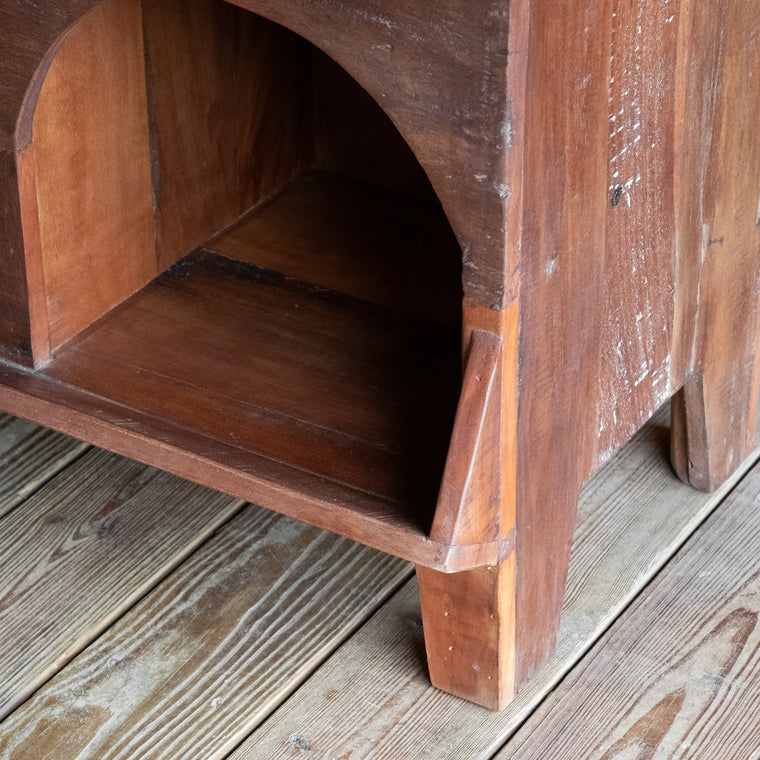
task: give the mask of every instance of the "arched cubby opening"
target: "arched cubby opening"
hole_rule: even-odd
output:
[[[38,373],[110,411],[123,409],[127,427],[266,484],[261,491],[226,487],[279,509],[276,499],[295,500],[309,516],[327,502],[424,534],[430,528],[460,389],[461,251],[432,188],[411,150],[381,108],[342,68],[302,37],[251,12],[219,0],[105,0],[80,21],[63,39],[33,107],[33,164],[34,200],[21,201],[27,256],[41,286],[30,294]],[[187,466],[173,467],[151,454],[150,461],[203,481],[213,480]]]

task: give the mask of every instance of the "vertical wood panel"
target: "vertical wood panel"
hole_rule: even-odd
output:
[[[608,148],[606,236],[604,271],[601,335],[601,354],[598,423],[598,456],[605,459],[620,447],[672,394],[683,379],[683,365],[671,366],[670,346],[673,329],[675,252],[673,159],[675,76],[680,3],[676,0],[613,0],[610,5]]]
[[[0,356],[22,364],[32,364],[32,343],[27,288],[26,265],[24,257],[24,242],[22,228],[22,213],[19,197],[19,180],[16,153],[12,150],[0,150],[0,195],[4,200],[0,205],[0,265],[2,269],[0,280]]]
[[[239,217],[254,204],[272,195],[299,171],[311,155],[310,54],[304,40],[262,18],[220,0],[145,0],[143,6],[152,148],[152,168],[158,216],[157,241],[160,270],[165,269]]]
[[[605,229],[607,197],[608,98],[611,0],[560,4],[543,0],[532,2],[526,103],[520,319],[520,388],[517,455],[517,608],[518,684],[523,683],[545,662],[553,648],[552,630],[558,623],[578,495],[598,445],[594,405],[600,368],[601,317],[600,297],[605,291]]]
[[[108,0],[86,16],[65,38],[42,86],[33,123],[34,153],[42,253],[51,349],[63,343],[155,276],[155,254],[140,6],[139,0]]]

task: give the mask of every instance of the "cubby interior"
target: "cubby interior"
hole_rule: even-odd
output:
[[[26,252],[41,273],[35,334],[41,336],[37,374],[155,420],[279,465],[280,489],[296,489],[300,472],[346,490],[367,495],[422,532],[429,528],[440,484],[461,382],[461,251],[427,177],[396,127],[369,94],[341,67],[299,35],[223,0],[104,0],[69,32],[56,52],[34,108],[35,208],[23,212],[38,223],[39,244]]]

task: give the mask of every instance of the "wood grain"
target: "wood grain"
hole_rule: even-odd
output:
[[[580,664],[558,690],[554,692],[497,758],[543,758],[550,751],[553,758],[675,757],[748,758],[756,753],[760,729],[757,706],[758,674],[760,670],[760,583],[756,559],[760,550],[760,522],[759,515],[760,469],[756,465],[704,526]]]
[[[458,380],[458,334],[345,299],[289,286],[249,266],[206,254],[196,254],[160,278],[57,357],[44,374],[94,394],[324,478],[417,509],[422,527],[432,517],[453,414]]]
[[[505,155],[511,141],[511,112],[506,93],[509,5],[497,0],[480,0],[465,7],[457,0],[436,3],[433,31],[428,8],[401,3],[390,4],[384,0],[351,0],[346,3],[298,1],[286,4],[273,0],[237,0],[236,4],[260,14],[302,35],[343,67],[383,108],[412,150],[428,176],[462,248],[470,253],[464,257],[463,286],[467,296],[484,306],[501,309],[517,296],[517,260],[506,261],[505,240],[506,199],[509,195]]]
[[[760,117],[760,93],[753,83],[753,77],[760,69],[760,49],[757,44],[757,2],[719,2],[708,7],[694,2],[685,5],[683,22],[688,70],[682,86],[686,112],[700,115],[684,125],[681,149],[686,176],[681,180],[697,188],[699,196],[681,203],[680,215],[692,222],[691,234],[682,241],[692,258],[680,268],[699,271],[699,285],[692,297],[697,315],[693,329],[684,339],[692,336],[696,350],[693,372],[674,407],[674,426],[684,431],[673,450],[674,467],[692,486],[710,490],[726,476],[751,447],[757,394],[755,381],[757,326],[760,235],[757,225],[757,179],[760,174],[760,145],[755,138],[757,121]]]
[[[314,172],[303,175],[263,208],[255,209],[230,228],[204,245],[209,250],[280,273],[288,277],[352,296],[427,320],[440,322],[458,329],[461,322],[461,251],[435,197],[417,198],[332,173]]]
[[[52,351],[148,282],[157,274],[146,103],[141,7],[140,0],[108,0],[80,21],[62,42],[41,89],[33,119],[33,143],[37,206],[29,211],[38,219],[50,346]],[[25,221],[25,229],[34,223]]]
[[[5,200],[0,206],[0,242],[4,277],[0,281],[0,356],[31,367],[34,337],[31,333],[31,317],[28,301],[27,263],[25,259],[25,238],[23,230],[20,192],[24,192],[25,181],[17,165],[17,157],[23,154],[31,143],[31,124],[37,97],[52,56],[51,51],[67,28],[96,4],[96,0],[64,0],[49,7],[45,14],[40,14],[38,5],[0,3],[0,26],[4,34],[3,75],[0,79],[0,196]]]
[[[255,507],[250,507],[224,527],[175,572],[0,726],[0,758],[33,759],[53,755],[59,760],[115,760],[119,758],[223,758],[345,638],[404,580],[412,570],[408,564]]]
[[[153,184],[157,211],[157,243],[160,272],[177,261],[259,202],[275,193],[311,161],[312,151],[310,76],[310,52],[307,42],[279,26],[221,0],[171,0],[167,2],[144,2],[145,47],[151,132]]]
[[[41,427],[33,423],[4,414],[0,414],[0,516],[10,511],[87,450],[89,446],[82,442]]]
[[[552,649],[551,621],[557,621],[579,486],[665,401],[686,384],[692,391],[692,483],[697,484],[703,471],[705,488],[715,488],[751,450],[753,356],[757,318],[757,211],[760,165],[753,134],[760,112],[757,89],[747,84],[758,69],[756,3],[671,3],[596,0],[590,3],[532,2],[526,85],[520,326],[520,391],[517,442],[517,551],[518,579],[518,684],[533,675]],[[684,474],[687,457],[676,448],[677,469]],[[704,447],[712,449],[713,466],[705,464]],[[676,421],[679,442],[686,427]]]
[[[254,502],[265,503],[275,510],[291,514],[311,524],[352,538],[369,546],[420,562],[429,567],[454,572],[498,560],[499,542],[459,547],[453,547],[430,540],[418,521],[419,513],[403,508],[397,503],[364,493],[264,457],[255,453],[93,395],[42,376],[26,373],[0,365],[0,398],[4,408],[14,409],[19,415],[38,421],[44,420],[53,429],[65,431],[113,451],[151,464],[201,484],[213,483],[226,492]]]
[[[512,551],[505,559],[495,564],[448,575],[422,566],[416,566],[429,674],[432,684],[438,688],[493,710],[501,710],[514,698],[515,692],[515,555]]]
[[[312,48],[311,72],[313,113],[313,165],[316,170],[345,175],[375,185],[422,199],[435,197],[426,174],[409,146],[378,102],[364,89],[337,63],[317,48]]]
[[[143,465],[93,449],[0,521],[0,652],[0,716],[6,716],[180,562],[243,505],[239,500],[198,487]]]
[[[293,757],[292,736],[299,736],[316,760],[347,756],[371,759],[409,757],[431,760],[491,757],[664,565],[683,542],[728,493],[737,478],[712,496],[699,493],[679,482],[668,465],[667,407],[587,484],[582,493],[557,651],[549,665],[500,713],[493,713],[432,688],[428,682],[416,584],[411,583],[385,606],[382,611],[322,668],[232,756],[232,760],[269,760]],[[345,686],[352,682],[364,685],[360,697]]]

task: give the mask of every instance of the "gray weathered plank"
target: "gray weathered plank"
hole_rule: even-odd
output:
[[[756,465],[748,476],[670,564],[540,708],[499,755],[497,760],[541,758],[680,758],[757,758],[760,754],[760,496],[760,465]]]
[[[0,717],[5,716],[155,584],[243,505],[240,501],[168,475],[152,468],[93,448],[0,521]]]
[[[249,507],[231,521],[0,726],[0,758],[36,760],[40,758],[113,760],[131,758],[210,760],[225,756],[412,573],[410,564],[257,507]]]
[[[552,661],[503,713],[494,713],[433,690],[427,679],[415,583],[411,583],[335,655],[298,692],[233,754],[233,760],[267,760],[298,757],[295,748],[308,746],[310,759],[412,757],[416,760],[451,758],[489,758],[564,676],[735,484],[738,476],[712,496],[696,492],[677,480],[669,465],[665,409],[586,485],[581,500],[557,654]]]
[[[4,413],[0,413],[0,516],[10,511],[37,489],[88,449],[88,445],[80,441]]]

